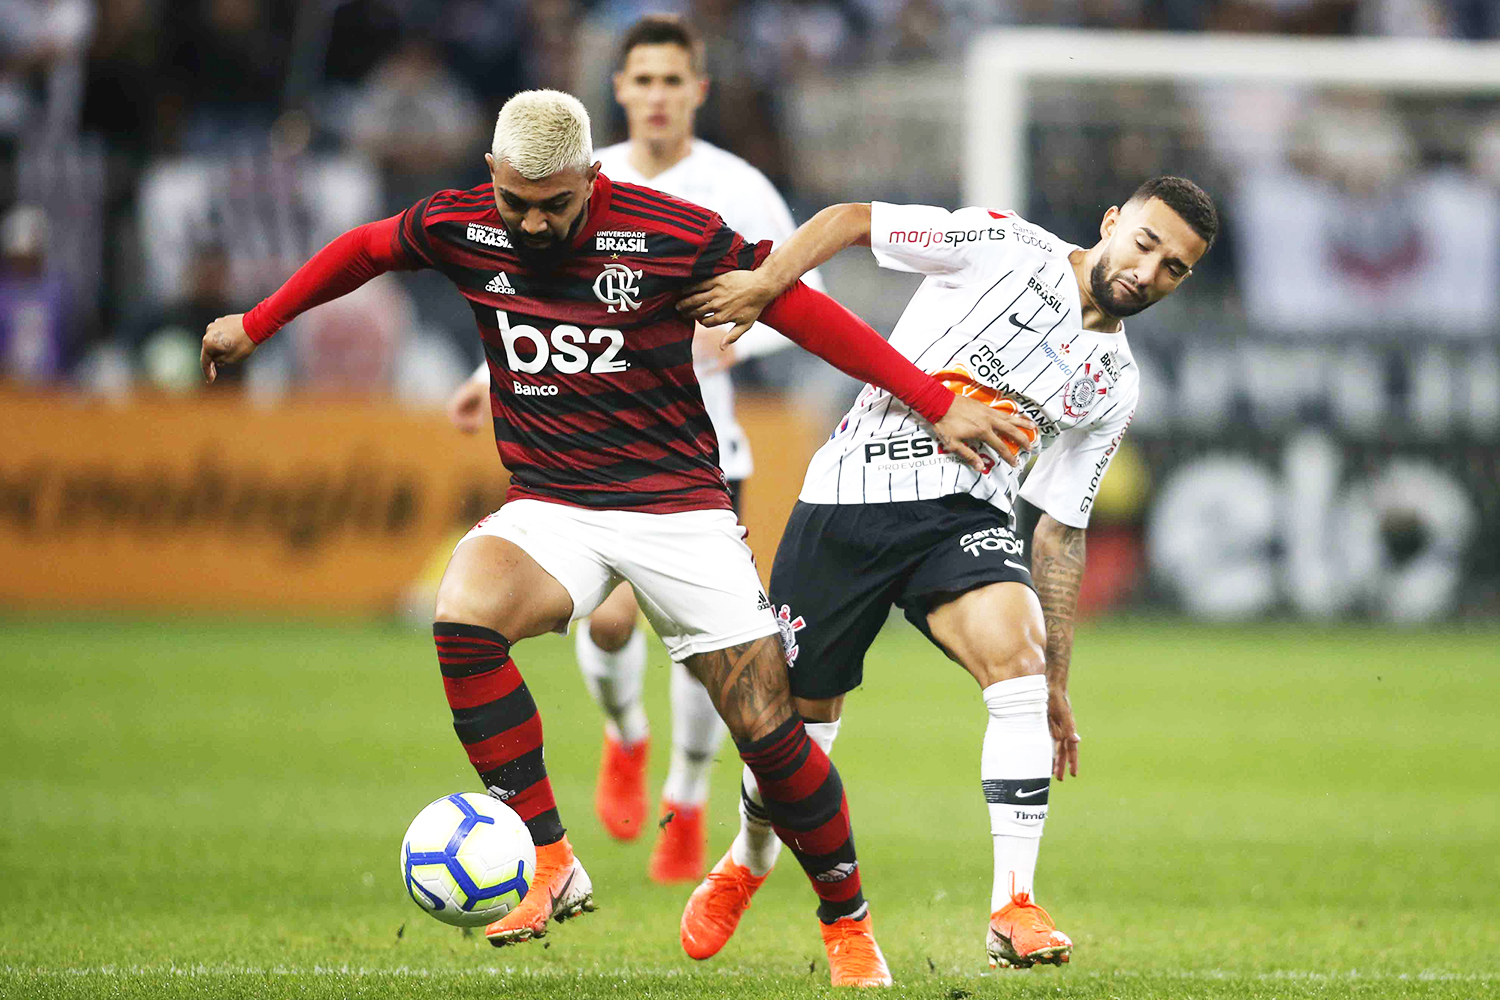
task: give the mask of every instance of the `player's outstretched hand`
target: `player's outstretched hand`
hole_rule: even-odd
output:
[[[243,313],[218,318],[210,323],[203,338],[200,359],[203,374],[207,382],[215,382],[218,366],[239,363],[252,354],[257,346],[243,330]]]
[[[483,428],[489,415],[489,381],[470,376],[450,397],[446,405],[446,412],[453,425],[460,431],[466,434],[472,434]]]
[[[768,287],[756,271],[741,271],[728,272],[688,288],[677,306],[679,314],[706,326],[718,327],[732,325],[721,339],[721,346],[726,347],[732,344],[752,326],[766,306],[776,297],[776,291]]]
[[[990,406],[973,398],[956,396],[949,410],[934,426],[935,433],[945,450],[956,455],[970,467],[981,473],[988,472],[988,462],[970,444],[986,444],[1012,466],[1018,465],[1021,453],[1027,450],[1037,436],[1037,426],[1029,417]]]
[[[1063,691],[1049,684],[1048,721],[1054,744],[1053,763],[1053,776],[1060,782],[1064,780],[1065,774],[1078,775],[1079,744],[1082,738],[1077,732],[1068,695]]]

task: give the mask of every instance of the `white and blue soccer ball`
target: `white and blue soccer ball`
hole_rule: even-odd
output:
[[[449,795],[432,802],[417,815],[406,832],[401,851],[403,877],[408,892],[418,906],[442,922],[458,926],[479,926],[503,917],[523,900],[535,875],[535,845],[523,821],[511,808],[489,795],[467,792]]]

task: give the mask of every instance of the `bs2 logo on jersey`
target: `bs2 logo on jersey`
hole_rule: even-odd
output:
[[[524,324],[511,324],[505,310],[496,310],[497,322],[510,370],[525,373],[537,373],[549,368],[564,374],[576,374],[587,369],[592,375],[622,372],[629,368],[629,361],[618,358],[624,343],[623,333],[618,329],[597,328],[585,333],[580,327],[565,324],[556,326],[548,337],[537,327]],[[585,344],[604,345],[604,351],[592,360]],[[531,356],[522,357],[522,344]]]

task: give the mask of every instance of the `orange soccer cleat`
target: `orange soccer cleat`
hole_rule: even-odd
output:
[[[617,840],[628,841],[640,836],[647,814],[646,767],[650,738],[628,746],[605,733],[602,755],[596,790],[596,812],[607,832]]]
[[[518,907],[502,918],[486,926],[485,933],[491,944],[498,947],[542,937],[546,934],[548,919],[560,922],[596,909],[592,894],[591,880],[574,854],[567,838],[563,837],[559,842],[536,848],[536,872],[529,890]]]
[[[754,876],[749,869],[733,862],[731,852],[727,852],[704,880],[693,892],[683,912],[680,925],[680,939],[684,950],[692,959],[703,960],[715,955],[734,933],[745,910],[749,908],[752,896],[765,881],[766,876]]]
[[[829,960],[832,986],[875,987],[892,985],[892,978],[882,953],[874,938],[869,912],[863,918],[843,917],[831,924],[819,923]]]
[[[1033,902],[1027,892],[1013,894],[1011,901],[991,916],[987,936],[987,950],[990,968],[1003,967],[1028,968],[1036,964],[1063,965],[1070,960],[1072,941],[1058,930],[1049,914]]]
[[[705,810],[703,806],[688,806],[663,800],[660,830],[649,864],[648,872],[651,879],[660,884],[697,881],[704,876],[706,845]]]

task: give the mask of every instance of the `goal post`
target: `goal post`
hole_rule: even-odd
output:
[[[1500,44],[1433,39],[1331,38],[1016,28],[992,30],[974,39],[967,56],[966,144],[963,176],[965,204],[1020,208],[1029,180],[1025,153],[1027,84],[1041,80],[1157,82],[1262,82],[1320,87],[1368,87],[1384,91],[1484,94],[1500,94]]]

